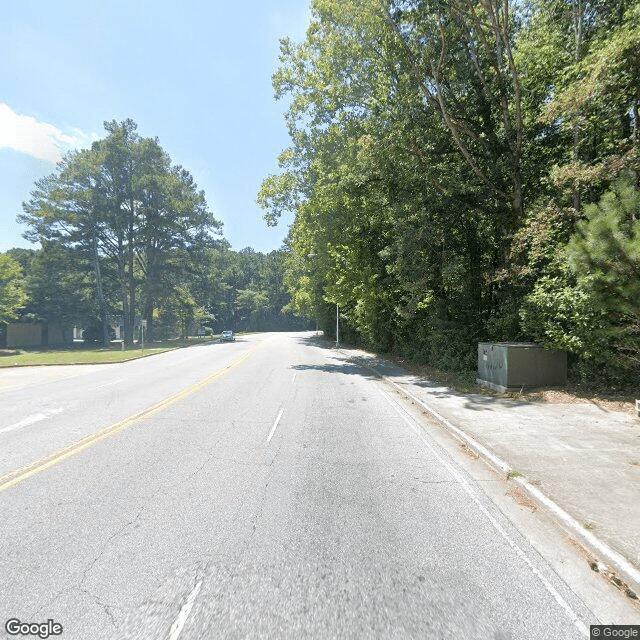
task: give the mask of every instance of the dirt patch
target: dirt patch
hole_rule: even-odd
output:
[[[568,544],[577,550],[579,554],[590,566],[595,571],[598,567],[598,563],[596,558],[586,549],[579,543],[573,539],[567,536],[566,540]]]
[[[620,592],[624,593],[635,606],[636,608],[640,609],[640,602],[635,591],[632,590],[629,585],[620,578],[617,573],[604,563],[601,562],[579,543],[570,537],[564,538],[568,544],[577,550],[579,554],[589,565],[594,572],[599,573]]]
[[[618,397],[603,397],[600,395],[590,395],[582,393],[579,395],[574,395],[568,391],[556,390],[546,390],[541,392],[542,397],[542,401],[552,404],[561,404],[565,403],[569,404],[586,403],[592,404],[603,410],[627,413],[634,416],[636,415],[635,408],[635,398],[631,396],[625,395]]]
[[[505,494],[513,498],[518,505],[525,507],[529,509],[533,512],[537,510],[538,506],[536,502],[527,495],[523,490],[516,486],[512,486]]]
[[[468,457],[474,460],[477,460],[480,456],[467,445],[463,443],[462,442],[459,446],[462,452]]]

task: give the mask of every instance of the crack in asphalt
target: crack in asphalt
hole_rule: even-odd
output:
[[[95,565],[102,557],[113,540],[114,540],[125,535],[125,531],[134,525],[148,508],[148,504],[143,504],[138,510],[136,514],[133,518],[126,522],[103,543],[98,553],[85,569],[79,582],[77,588],[82,591],[82,586],[87,578],[88,573],[92,570]],[[149,498],[145,499],[150,503],[162,490],[162,486],[158,486]]]
[[[114,629],[118,629],[115,616],[112,612],[112,609],[116,609],[119,610],[119,608],[114,606],[107,603],[102,602],[98,596],[78,586],[79,587],[74,587],[76,590],[94,600],[97,605],[102,609],[106,616],[109,620]]]
[[[58,592],[48,601],[31,614],[31,617],[34,619],[44,610],[48,609],[62,594],[70,590],[70,587],[65,587]]]

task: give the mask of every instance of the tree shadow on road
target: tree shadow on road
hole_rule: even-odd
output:
[[[324,350],[335,352],[336,357],[347,357],[342,365],[323,365],[328,371],[332,366],[335,371],[341,371],[347,374],[346,367],[354,368],[353,372],[369,379],[379,379],[377,374],[391,378],[402,377],[406,380],[395,380],[413,387],[417,387],[425,391],[427,395],[421,398],[428,403],[429,399],[450,399],[457,400],[463,403],[464,408],[479,411],[491,410],[497,407],[514,407],[530,405],[530,401],[524,398],[517,398],[502,395],[487,390],[480,393],[476,390],[472,391],[466,391],[458,390],[440,381],[431,379],[419,374],[417,365],[410,365],[406,368],[377,354],[370,354],[356,356],[339,354],[334,342],[321,334],[299,338],[300,342],[305,345],[318,347]],[[344,349],[355,348],[345,344]]]
[[[300,364],[291,366],[290,369],[298,371],[307,371],[311,370],[320,371],[328,373],[339,373],[347,375],[355,375],[367,379],[375,380],[379,378],[371,372],[368,372],[365,368],[349,362],[345,362],[341,364],[326,364],[322,365],[318,364]]]

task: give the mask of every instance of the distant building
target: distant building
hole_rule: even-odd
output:
[[[56,346],[66,344],[64,328],[58,323],[11,323],[6,325],[6,346],[10,348],[17,347]],[[71,327],[67,327],[68,336],[71,336]]]

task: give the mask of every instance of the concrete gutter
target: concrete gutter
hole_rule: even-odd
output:
[[[358,361],[359,365],[365,367],[397,390],[401,395],[419,405],[437,422],[491,466],[507,479],[515,482],[538,504],[545,507],[570,534],[580,539],[588,550],[608,562],[621,579],[630,585],[626,595],[632,598],[640,593],[640,572],[626,558],[606,544],[557,504],[524,478],[505,461],[442,415],[427,403],[393,380],[362,361]],[[343,352],[348,359],[349,354]]]

